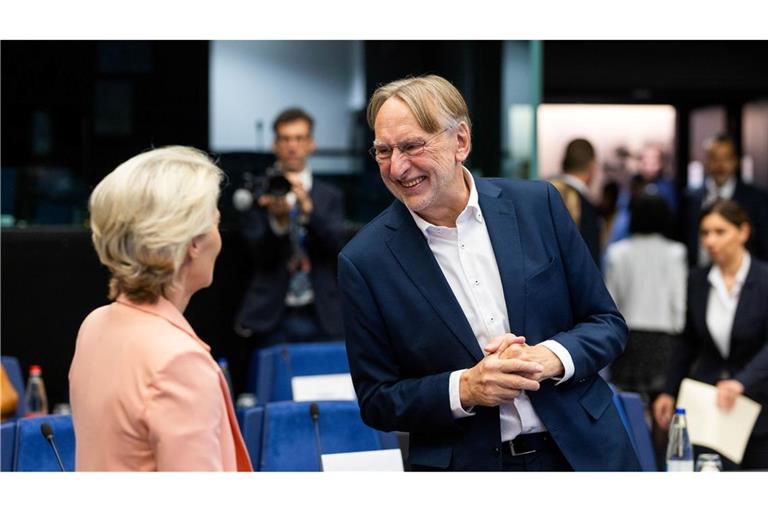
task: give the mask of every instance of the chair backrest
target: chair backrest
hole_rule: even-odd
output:
[[[60,471],[53,450],[41,433],[40,427],[42,423],[46,422],[50,424],[54,433],[54,440],[63,464],[66,471],[73,471],[75,463],[75,438],[72,417],[68,415],[51,415],[25,418],[18,420],[17,427],[15,458],[15,471],[51,471],[56,472]]]
[[[249,389],[256,394],[259,403],[266,403],[276,401],[293,400],[291,384],[292,377],[299,376],[350,373],[345,344],[342,340],[331,342],[321,342],[286,344],[277,345],[258,351],[254,356],[251,363],[251,375],[255,373],[256,377],[248,380],[256,386]]]
[[[25,394],[25,383],[20,364],[17,358],[12,356],[2,356],[1,359],[2,365],[8,376],[18,396],[17,408],[15,414],[8,419],[11,419],[19,417],[23,417],[26,411]]]
[[[260,405],[248,408],[238,411],[238,417],[243,438],[251,460],[254,471],[259,471],[263,438],[264,407]]]
[[[5,421],[0,424],[0,471],[6,472],[13,471],[14,465],[14,459],[16,435],[17,424],[15,420],[8,420],[10,421]]]
[[[620,417],[629,435],[643,471],[657,471],[655,455],[649,427],[645,420],[644,405],[641,396],[637,393],[624,392],[614,393],[613,400],[619,412]]]
[[[316,471],[320,469],[319,459],[320,455],[316,445],[313,421],[310,415],[310,402],[273,402],[265,405],[263,444],[261,458],[261,471]],[[392,433],[382,436],[380,432],[365,425],[362,421],[357,403],[353,401],[318,401],[319,416],[320,450],[324,454],[374,450],[397,447],[396,435]]]

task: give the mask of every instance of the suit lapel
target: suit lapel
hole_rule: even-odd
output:
[[[522,244],[515,207],[512,201],[501,198],[501,189],[490,182],[480,179],[475,180],[478,191],[479,204],[485,218],[487,227],[501,279],[511,334],[524,335],[525,331],[525,313],[526,309],[525,290],[525,268]]]
[[[748,272],[741,291],[735,313],[731,334],[731,344],[728,358],[732,358],[736,355],[739,348],[732,342],[737,338],[735,335],[742,326],[747,325],[748,319],[744,318],[747,313],[747,310],[751,305],[760,303],[760,289],[758,286],[757,271],[755,263],[753,261]]]
[[[407,275],[460,342],[470,353],[476,361],[482,360],[483,354],[463,311],[453,293],[426,241],[405,207],[398,201],[391,207],[388,227],[394,231],[392,237],[386,242],[393,255]]]

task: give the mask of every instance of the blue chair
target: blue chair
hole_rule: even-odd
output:
[[[15,420],[8,420],[10,421],[5,421],[0,424],[0,471],[6,472],[13,471],[14,465],[14,459],[16,439],[16,434],[17,424]]]
[[[266,405],[264,415],[264,428],[261,458],[261,471],[320,471],[319,455],[316,443],[313,421],[310,415],[310,402],[273,402]],[[396,434],[379,432],[365,425],[362,421],[357,403],[353,401],[318,401],[319,413],[320,451],[325,454],[386,449],[398,447]]]
[[[42,423],[46,422],[50,424],[54,433],[54,441],[59,452],[63,464],[66,471],[73,471],[75,460],[75,438],[72,417],[68,415],[51,415],[25,418],[18,420],[17,427],[15,458],[15,471],[51,471],[56,472],[61,471],[59,467],[52,449],[48,442],[41,433],[40,427]]]
[[[18,395],[18,401],[15,414],[8,419],[12,419],[20,417],[23,417],[26,411],[25,396],[25,387],[23,375],[18,359],[12,356],[1,356],[1,363]]]
[[[249,388],[256,396],[259,403],[264,403],[289,400],[293,399],[291,384],[291,379],[296,376],[305,376],[329,374],[350,373],[344,341],[333,342],[323,342],[283,344],[260,350],[253,354],[250,365]]]
[[[643,401],[638,393],[622,392],[614,393],[613,401],[617,408],[621,419],[629,435],[643,471],[657,471],[655,456],[650,430],[645,418]]]
[[[241,432],[253,466],[254,471],[258,471],[261,457],[264,413],[264,407],[259,405],[246,409],[242,409],[238,410],[238,416]]]

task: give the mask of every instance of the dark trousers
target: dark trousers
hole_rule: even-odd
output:
[[[573,471],[572,467],[565,458],[562,453],[556,445],[552,443],[532,453],[517,455],[513,455],[509,447],[508,443],[501,443],[499,449],[502,464],[501,471]],[[445,469],[411,464],[410,471],[451,471],[451,468]]]

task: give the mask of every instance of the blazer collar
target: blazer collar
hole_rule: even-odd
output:
[[[483,355],[473,331],[440,268],[423,234],[417,226],[409,211],[401,202],[396,200],[385,213],[384,223],[392,232],[386,243],[406,274],[436,311],[438,315],[475,359],[479,361]],[[488,180],[476,179],[479,204],[484,217],[500,273],[504,293],[511,332],[521,334],[525,332],[525,290],[523,254],[515,210],[512,202],[501,198],[501,189]]]
[[[202,346],[206,351],[210,352],[210,347],[198,337],[191,326],[181,312],[169,301],[165,298],[160,296],[155,304],[145,303],[139,304],[129,300],[125,294],[120,294],[115,301],[115,302],[164,319],[175,327],[181,330],[190,336]]]

